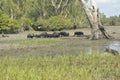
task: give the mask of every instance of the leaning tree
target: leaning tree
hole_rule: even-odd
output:
[[[92,40],[104,38],[107,39],[111,39],[111,38],[106,31],[104,27],[101,23],[100,18],[99,7],[98,9],[95,1],[95,0],[89,0],[89,1],[90,1],[90,8],[87,4],[88,2],[88,0],[82,0],[80,0],[80,4],[82,5],[84,11],[90,25],[91,30],[91,34],[90,39]]]

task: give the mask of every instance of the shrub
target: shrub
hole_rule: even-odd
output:
[[[47,30],[48,28],[48,24],[49,24],[47,19],[39,18],[41,19],[37,19],[39,20],[34,24],[33,28],[36,30]]]
[[[66,17],[61,15],[57,15],[59,16],[53,16],[48,19],[49,24],[48,27],[50,30],[57,30],[68,29],[72,28],[73,25],[71,21],[69,21],[71,20]]]
[[[18,30],[20,26],[19,25],[18,21],[13,19],[9,19],[8,27],[9,25],[10,29],[6,32],[11,33],[18,33]]]
[[[24,17],[22,17],[19,21],[21,25],[22,23],[21,27],[22,27],[26,30],[30,30],[30,28],[32,24],[32,20],[28,18]]]
[[[59,15],[57,16],[53,16],[48,19],[39,19],[36,24],[38,26],[36,26],[38,29],[39,25],[46,30],[56,30],[69,29],[73,27],[73,25],[70,19],[66,18],[65,16]]]
[[[17,31],[19,27],[17,21],[13,19],[9,18],[10,17],[6,14],[4,14],[1,10],[0,12],[0,33],[12,33],[16,32],[16,29]]]

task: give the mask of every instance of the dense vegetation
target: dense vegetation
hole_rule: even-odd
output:
[[[103,25],[108,26],[120,26],[120,15],[118,16],[114,16],[106,17],[103,13],[101,20],[103,24]]]
[[[62,1],[56,0],[22,0],[0,0],[0,18],[1,18],[0,20],[1,24],[0,22],[1,27],[0,28],[0,32],[4,31],[2,30],[9,32],[7,31],[13,29],[13,32],[28,30],[34,29],[37,30],[39,29],[39,26],[42,27],[43,30],[60,30],[66,28],[64,29],[69,29],[73,27],[73,25],[77,25],[78,27],[87,27],[87,21],[84,15],[83,11],[79,2],[79,0],[60,0]],[[4,21],[2,17],[6,17],[4,19]],[[79,23],[80,26],[78,26]],[[10,21],[7,21],[8,20]]]
[[[94,46],[94,48],[100,48],[96,46],[99,43],[103,42],[103,40],[101,41],[86,41],[79,38],[77,39],[65,39],[53,38],[47,39],[49,38],[41,39],[26,39],[20,40],[22,39],[15,40],[12,36],[12,40],[4,40],[4,39],[0,41],[0,51],[1,49],[0,56],[0,80],[119,80],[120,76],[120,66],[119,62],[120,57],[119,55],[115,56],[111,54],[108,54],[98,53],[98,51],[94,53],[91,53],[91,46]],[[83,46],[82,48],[86,48],[86,53],[81,50],[81,46]],[[20,37],[21,34],[19,34],[16,36]],[[106,40],[105,43],[109,41],[107,40]],[[24,36],[25,34],[22,33]],[[99,45],[104,45],[102,44],[101,44]],[[96,49],[94,50],[99,50],[97,49]]]
[[[44,0],[0,0],[0,33],[4,32],[5,33],[15,33],[20,31],[31,30],[54,30],[69,29],[74,28],[74,26],[78,28],[84,27],[88,27],[88,21],[87,21],[82,8],[79,0]],[[120,22],[120,17],[115,16],[108,18],[107,19],[104,15],[102,21],[104,25],[120,25],[119,20]]]
[[[0,64],[1,62],[0,69],[1,73],[0,76],[0,80],[107,80],[119,80],[120,78],[120,67],[119,60],[120,56],[107,55],[99,54],[91,54],[93,55],[86,54],[72,55],[68,54],[70,55],[65,55],[47,56],[35,57],[31,56],[23,57],[5,57],[0,59]]]

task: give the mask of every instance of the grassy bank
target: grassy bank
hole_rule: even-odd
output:
[[[14,57],[1,57],[0,60],[0,80],[119,80],[120,78],[120,66],[119,62],[120,56],[107,55],[103,54],[96,54],[92,53],[94,54],[85,54],[71,55],[73,54],[65,55],[45,56],[34,56]]]
[[[47,43],[45,44],[52,43],[60,42],[63,41],[58,38],[40,38],[38,39],[30,39],[16,40],[12,40],[4,41],[0,41],[1,44],[5,44],[3,43],[10,44],[26,44],[24,45],[31,44],[29,45],[34,44],[42,44],[40,43],[44,44]]]

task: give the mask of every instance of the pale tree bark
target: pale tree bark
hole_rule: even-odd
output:
[[[56,15],[57,13],[58,15],[58,11],[60,11],[61,15],[64,11],[64,9],[67,5],[69,1],[70,0],[51,0],[52,6],[54,7]]]
[[[13,9],[12,8],[10,9],[11,13],[10,15],[11,19],[14,19]]]
[[[91,32],[90,40],[91,39],[92,40],[104,38],[107,39],[111,39],[111,37],[110,37],[101,23],[100,18],[99,9],[98,9],[96,4],[95,1],[96,0],[90,0],[90,6],[92,7],[88,7],[86,0],[80,0],[80,2],[82,5],[85,13],[90,24]]]
[[[69,0],[66,0],[67,1],[63,4],[62,8],[61,13],[62,15],[64,13],[64,9],[67,7]]]
[[[58,9],[61,7],[62,1],[63,0],[60,0],[59,4],[57,5],[55,1],[53,0],[51,0],[52,4],[55,9],[56,15],[58,13]]]

